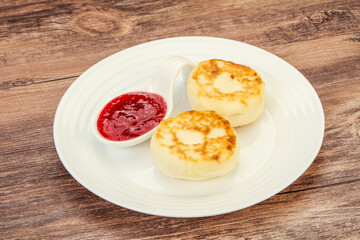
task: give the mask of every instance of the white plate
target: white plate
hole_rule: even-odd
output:
[[[324,133],[324,115],[321,103],[314,89],[304,76],[288,63],[272,54],[256,47],[232,40],[206,37],[181,37],[158,40],[146,43],[121,51],[99,62],[87,70],[72,84],[63,97],[58,107],[54,121],[54,139],[57,151],[64,166],[74,178],[89,190],[108,201],[126,208],[149,214],[176,217],[195,217],[215,215],[242,209],[262,201],[281,191],[302,175],[316,157],[321,146]],[[127,89],[143,86],[149,82],[162,61],[173,55],[179,55],[187,58],[195,63],[212,58],[224,59],[249,66],[259,72],[266,84],[266,101],[264,113],[255,123],[237,129],[241,145],[241,149],[238,167],[227,176],[201,182],[171,179],[163,176],[154,166],[148,141],[134,147],[126,148],[115,148],[103,145],[95,139],[91,131],[91,120],[103,101],[109,100],[117,94]],[[191,109],[188,102],[185,83],[179,76],[175,85],[174,115]]]

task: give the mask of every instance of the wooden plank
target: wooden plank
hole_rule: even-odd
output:
[[[356,67],[359,60],[360,51],[358,47],[359,43],[352,40],[358,35],[354,34],[348,34],[343,36],[338,36],[313,40],[305,43],[301,42],[297,42],[286,44],[286,46],[280,45],[265,47],[264,49],[277,55],[287,61],[300,70],[313,68],[319,65],[337,64],[342,65],[346,61]],[[62,71],[68,71],[67,65],[74,60],[72,59],[63,58],[61,62],[57,59],[50,60],[46,63],[30,63],[27,65],[32,72],[33,73],[37,71],[41,72],[48,71],[47,65],[51,65],[52,68],[57,68],[52,72],[47,72],[48,75],[44,76],[35,75],[31,77],[25,77],[23,80],[15,76],[16,74],[24,76],[25,68],[20,71],[16,70],[19,66],[6,66],[2,71],[5,77],[14,77],[14,79],[4,81],[0,83],[0,89],[5,89],[17,86],[23,86],[29,84],[71,78],[79,76],[84,71],[86,67],[90,67],[91,63],[95,63],[97,59],[94,58],[90,63],[87,60],[75,59],[79,64],[84,64],[84,66],[79,68],[75,73],[67,74],[63,77],[59,77]],[[350,58],[352,62],[348,62]]]
[[[246,209],[229,214],[205,218],[184,219],[168,218],[151,216],[133,212],[114,205],[98,198],[86,190],[75,186],[71,179],[64,178],[50,181],[50,186],[43,182],[43,190],[39,191],[26,199],[14,199],[10,207],[2,210],[6,217],[6,221],[2,223],[2,229],[6,229],[8,238],[69,238],[73,239],[96,238],[110,238],[116,236],[122,239],[206,239],[219,236],[223,239],[255,239],[264,238],[269,239],[334,238],[339,239],[350,238],[360,231],[359,218],[359,198],[355,195],[349,196],[349,192],[355,193],[359,191],[360,182],[355,182],[324,188],[275,196],[259,204]],[[15,212],[22,212],[21,217],[12,214]]]
[[[214,1],[206,6],[206,12],[202,2],[182,1],[176,4],[168,2],[154,2],[147,4],[123,1],[113,4],[103,1],[96,2],[88,1],[81,4],[63,2],[42,1],[32,3],[2,6],[0,13],[0,88],[23,85],[46,80],[77,76],[96,62],[118,51],[137,44],[160,38],[187,35],[207,35],[228,38],[246,42],[265,48],[273,46],[296,42],[301,42],[313,39],[327,39],[341,34],[350,34],[349,38],[356,42],[360,37],[354,33],[360,31],[359,16],[359,5],[357,1],[310,1],[295,3],[291,1],[266,2]],[[355,46],[350,44],[342,47],[346,51]],[[220,14],[223,10],[227,14]],[[21,72],[17,67],[21,65]]]
[[[48,148],[52,143],[52,130],[53,120],[57,106],[62,96],[75,78],[49,82],[48,83],[34,84],[27,86],[8,89],[4,90],[0,90],[0,107],[1,111],[0,120],[0,139],[1,143],[0,148],[0,154],[12,154],[21,151],[27,151],[36,147],[42,149],[45,144]]]

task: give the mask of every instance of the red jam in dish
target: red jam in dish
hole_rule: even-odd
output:
[[[164,117],[167,110],[167,106],[163,98],[157,94],[145,92],[131,92],[119,96],[110,101],[101,112],[97,121],[97,127],[102,136],[109,140],[120,141],[129,140],[141,136],[157,126]]]

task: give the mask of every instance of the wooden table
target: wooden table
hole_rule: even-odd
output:
[[[76,4],[69,1],[32,0],[0,1],[0,239],[252,239],[360,239],[360,2],[356,0],[314,0],[294,1],[286,0],[264,1],[257,0],[171,1],[82,1]],[[52,131],[55,111],[62,96],[74,80],[84,71],[98,61],[116,52],[141,43],[163,38],[178,36],[210,36],[228,38],[251,44],[272,52],[290,63],[303,73],[315,88],[322,102],[326,120],[325,138],[320,153],[307,171],[289,187],[269,199],[251,207],[224,215],[202,218],[170,218],[147,215],[129,210],[110,203],[93,194],[83,187],[65,170],[55,150]]]

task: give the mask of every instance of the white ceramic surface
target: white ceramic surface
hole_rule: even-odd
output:
[[[194,217],[215,215],[242,209],[262,201],[281,191],[302,175],[316,157],[321,146],[324,133],[324,115],[320,100],[312,86],[302,74],[289,64],[272,54],[256,47],[240,42],[218,38],[202,37],[179,37],[148,42],[119,52],[101,61],[82,74],[69,88],[59,104],[54,121],[54,138],[56,149],[63,164],[72,176],[85,187],[97,195],[115,204],[137,211],[150,214],[175,217]],[[250,66],[261,75],[266,85],[266,98],[265,109],[261,117],[254,123],[244,127],[237,128],[241,146],[239,163],[235,170],[226,176],[199,182],[171,179],[163,176],[154,166],[149,147],[149,141],[127,148],[118,148],[100,143],[92,133],[92,120],[101,103],[120,92],[148,84],[154,75],[157,68],[164,60],[173,55],[182,56],[195,63],[205,60],[215,58],[223,59]],[[191,109],[187,98],[186,85],[182,80],[176,80],[174,88],[174,106],[172,116]]]
[[[157,71],[152,80],[148,85],[139,88],[128,90],[130,89],[123,89],[123,92],[117,94],[113,96],[109,99],[102,99],[103,101],[102,105],[94,116],[93,120],[93,134],[98,140],[104,144],[110,145],[114,147],[128,147],[136,145],[141,143],[151,138],[152,135],[157,128],[156,127],[149,131],[144,134],[130,140],[116,141],[109,140],[103,137],[98,130],[97,123],[99,116],[101,112],[104,108],[111,100],[120,95],[131,92],[149,92],[158,94],[162,96],[166,103],[167,109],[166,113],[163,119],[167,119],[171,115],[173,108],[173,99],[174,85],[178,75],[182,69],[188,72],[195,66],[192,62],[185,58],[178,56],[171,56],[164,61],[161,65],[157,67]],[[183,74],[184,79],[185,83],[187,79],[187,75]],[[187,67],[189,69],[183,69]]]

